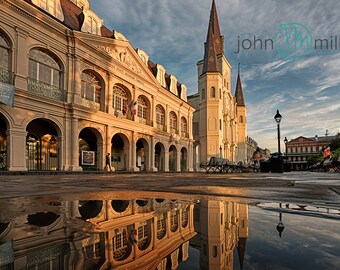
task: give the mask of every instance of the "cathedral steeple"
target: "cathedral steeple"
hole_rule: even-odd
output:
[[[205,44],[204,65],[203,66],[203,74],[207,72],[217,72],[218,70],[217,59],[216,55],[216,51],[214,41],[214,36],[212,28],[212,23],[210,23],[209,26],[207,38],[207,40]]]
[[[235,94],[237,105],[238,106],[245,106],[245,104],[243,94],[242,86],[240,76],[240,65],[239,63],[238,70],[238,74],[236,87]]]
[[[204,59],[203,74],[207,72],[214,72],[218,71],[217,60],[217,55],[224,53],[223,42],[223,36],[221,36],[216,7],[215,0],[213,0],[210,15],[207,37],[205,44],[205,50]]]

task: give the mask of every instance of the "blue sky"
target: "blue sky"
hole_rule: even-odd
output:
[[[340,8],[340,1],[336,0],[285,0],[216,0],[221,32],[225,39],[225,54],[233,68],[232,81],[233,93],[236,85],[237,63],[241,62],[241,76],[248,116],[248,135],[257,141],[262,148],[268,148],[277,151],[277,138],[276,125],[273,118],[278,108],[283,117],[281,124],[281,137],[291,139],[301,135],[309,137],[316,135],[323,136],[327,128],[332,136],[340,131],[340,27],[338,12]],[[135,48],[140,48],[148,54],[153,62],[163,64],[168,74],[174,74],[180,82],[187,86],[189,95],[197,92],[197,72],[196,63],[203,58],[203,52],[207,31],[211,4],[211,0],[137,0],[104,0],[96,1],[90,0],[92,10],[103,19],[106,27],[117,30],[126,36]],[[337,37],[338,45],[336,50],[333,43],[333,49],[320,48],[302,51],[302,58],[298,60],[283,59],[274,48],[260,49],[258,41],[257,48],[242,49],[242,42],[246,39],[270,39],[275,40],[276,34],[282,24],[288,24],[293,22],[305,26],[315,39],[327,39],[329,43]],[[238,39],[241,43],[241,50],[237,54],[238,48]],[[248,47],[250,42],[244,41],[244,47]]]

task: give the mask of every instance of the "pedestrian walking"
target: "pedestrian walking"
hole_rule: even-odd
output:
[[[111,162],[110,153],[108,153],[105,158],[105,165],[104,170],[106,170],[110,169],[110,171],[112,171],[111,164]]]

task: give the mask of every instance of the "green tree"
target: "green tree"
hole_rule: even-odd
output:
[[[331,141],[330,146],[331,151],[333,151],[340,148],[340,133],[338,133],[335,138]]]
[[[323,156],[321,155],[312,155],[314,156],[309,156],[307,160],[307,165],[309,166],[317,163],[323,161]]]

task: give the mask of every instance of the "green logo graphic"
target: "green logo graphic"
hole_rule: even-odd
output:
[[[292,22],[287,24],[281,24],[278,29],[274,40],[274,46],[276,50],[282,59],[287,60],[298,60],[302,58],[307,55],[309,51],[313,50],[313,36],[311,32],[307,27],[302,24]]]

